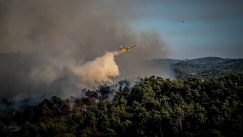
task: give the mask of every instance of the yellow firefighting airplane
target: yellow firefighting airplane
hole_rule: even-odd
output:
[[[132,48],[136,48],[136,45],[132,47],[127,46],[129,47],[123,47],[121,44],[120,46],[120,51],[125,52],[130,52],[128,51]]]

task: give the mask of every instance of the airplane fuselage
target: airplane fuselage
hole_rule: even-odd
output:
[[[120,51],[125,52],[129,52],[130,48],[136,48],[136,45],[132,47],[127,46],[129,47],[123,47],[121,44],[120,47]]]

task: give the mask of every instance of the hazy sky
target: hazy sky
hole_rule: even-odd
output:
[[[243,5],[243,1],[239,0],[235,0],[231,1],[227,0],[180,0],[168,0],[162,1],[148,1],[142,6],[134,7],[144,16],[140,16],[140,18],[134,19],[130,24],[132,28],[139,32],[149,30],[156,30],[165,43],[169,46],[171,53],[170,57],[179,59],[204,57],[207,56],[214,56],[234,58],[238,58],[243,57],[243,11],[242,9]]]
[[[46,50],[43,52],[48,52],[52,50],[59,53],[60,49],[66,49],[71,45],[75,45],[78,49],[67,51],[69,53],[79,54],[78,50],[86,50],[92,48],[92,53],[94,56],[101,55],[106,51],[114,50],[119,44],[128,45],[137,44],[143,52],[137,50],[136,54],[140,53],[147,57],[149,53],[154,55],[149,58],[144,59],[161,58],[175,58],[179,59],[194,58],[209,56],[214,56],[234,58],[238,58],[243,57],[243,1],[241,0],[161,0],[128,0],[120,1],[116,0],[78,1],[50,1],[40,0],[34,1],[28,0],[22,1],[10,0],[0,0],[0,52],[15,52],[20,51],[27,52],[40,51],[40,47]],[[143,38],[144,34],[150,37],[149,41]],[[63,42],[66,38],[72,43]],[[153,41],[151,36],[156,37]],[[61,44],[63,46],[54,46]],[[103,48],[100,46],[107,45]],[[53,48],[46,48],[51,46]]]

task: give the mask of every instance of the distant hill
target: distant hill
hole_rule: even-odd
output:
[[[178,79],[184,79],[188,77],[194,76],[202,78],[215,77],[220,77],[225,76],[231,74],[236,74],[243,73],[243,60],[242,58],[236,59],[227,58],[213,57],[202,57],[204,58],[200,58],[189,60],[184,60],[164,59],[158,59],[152,60],[150,61],[154,63],[152,64],[160,64],[160,66],[162,66],[168,63],[173,70],[175,74]]]

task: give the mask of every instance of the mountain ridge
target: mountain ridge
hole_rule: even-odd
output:
[[[180,76],[183,75],[189,75],[198,77],[202,78],[213,77],[220,77],[225,76],[231,74],[236,74],[243,73],[243,59],[241,58],[236,59],[234,58],[230,58],[212,57],[203,57],[199,58],[187,60],[169,59],[155,59],[150,61],[154,63],[152,64],[160,64],[160,66],[163,66],[163,64],[169,64],[171,68],[172,69],[173,69],[175,74],[178,79],[183,79],[184,76]],[[171,63],[166,63],[169,62]]]

